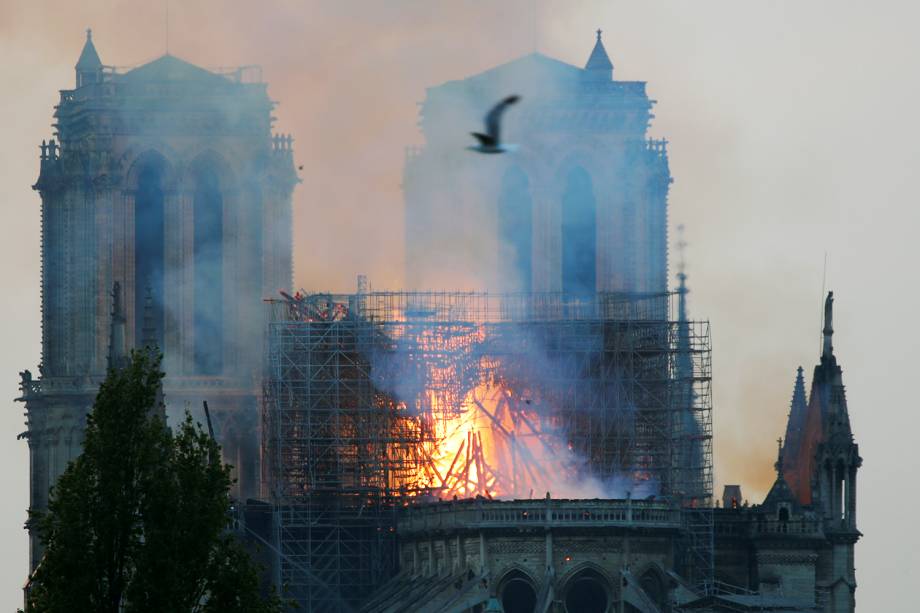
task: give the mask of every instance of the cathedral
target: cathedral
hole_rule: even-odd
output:
[[[61,91],[55,110],[52,136],[40,144],[40,173],[34,188],[41,197],[41,255],[42,355],[38,376],[24,370],[21,386],[26,409],[31,481],[30,508],[46,508],[49,488],[81,450],[84,422],[107,367],[114,284],[121,286],[125,346],[138,348],[141,338],[150,339],[162,350],[166,401],[172,419],[187,408],[199,417],[203,400],[208,400],[226,461],[235,466],[238,497],[258,496],[260,479],[258,400],[263,320],[261,300],[291,286],[291,194],[298,180],[292,161],[292,138],[272,134],[272,102],[257,70],[247,69],[219,73],[203,69],[168,54],[131,70],[119,71],[102,64],[89,31],[75,68],[75,87]],[[32,567],[40,560],[40,546],[33,538],[31,552]]]
[[[61,91],[51,135],[40,144],[41,257],[42,359],[38,374],[20,373],[30,455],[30,508],[45,509],[52,484],[80,452],[85,421],[110,360],[124,349],[156,344],[163,352],[164,392],[170,420],[208,401],[225,461],[235,467],[236,526],[258,549],[269,580],[288,588],[301,578],[307,610],[604,613],[761,611],[849,613],[855,610],[856,480],[861,461],[851,428],[841,369],[833,347],[833,294],[825,300],[823,348],[806,394],[805,372],[799,368],[773,486],[763,501],[748,505],[737,486],[729,486],[713,505],[708,330],[699,351],[690,336],[683,274],[676,296],[668,292],[668,193],[671,182],[666,141],[648,138],[653,106],[644,82],[617,80],[599,30],[584,68],[534,53],[463,80],[431,87],[420,110],[425,146],[408,150],[404,174],[407,277],[409,286],[499,291],[511,296],[498,310],[468,315],[470,303],[499,304],[485,294],[359,292],[351,296],[297,295],[264,306],[263,301],[292,285],[292,192],[299,181],[292,158],[292,138],[273,134],[273,103],[257,70],[209,71],[168,55],[126,71],[103,65],[89,31],[76,67],[76,87]],[[634,428],[621,438],[626,468],[642,462],[674,478],[653,491],[627,490],[603,497],[559,498],[540,491],[512,499],[487,496],[446,497],[389,488],[389,474],[367,485],[369,448],[380,467],[394,460],[371,444],[393,433],[372,432],[355,445],[340,425],[361,411],[401,408],[359,350],[334,344],[383,338],[381,353],[393,350],[369,304],[400,310],[393,324],[403,335],[409,320],[423,330],[472,329],[461,350],[475,345],[487,325],[548,330],[545,346],[563,357],[541,372],[540,384],[567,370],[566,408],[600,446],[606,434],[593,427],[615,417]],[[485,110],[512,92],[523,99],[506,113],[504,139],[517,146],[514,156],[482,156],[466,150]],[[303,351],[307,376],[299,390],[272,400],[272,391],[292,389],[290,371],[268,363],[295,343],[272,345],[271,326],[289,336],[300,329],[323,351]],[[295,428],[278,442],[262,431],[274,401]],[[295,497],[278,497],[272,469],[299,479]],[[298,440],[322,412],[337,428],[308,441]],[[302,499],[323,469],[326,489],[307,511]],[[283,445],[336,452],[284,455]],[[41,560],[41,543],[31,539],[31,568]],[[616,351],[630,360],[629,372],[608,358]],[[344,369],[329,368],[331,353],[349,361]],[[370,487],[380,487],[377,506],[368,504]],[[529,395],[519,415],[533,415]],[[349,472],[331,472],[348,459]],[[315,402],[298,402],[304,389]],[[605,376],[595,395],[585,392]],[[346,484],[359,494],[346,499]]]

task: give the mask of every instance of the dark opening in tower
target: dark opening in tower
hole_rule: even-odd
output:
[[[164,346],[163,332],[164,328],[164,187],[165,162],[160,156],[150,156],[142,165],[139,171],[135,196],[135,247],[134,326],[136,343],[153,340],[161,350]]]
[[[209,375],[219,374],[223,368],[223,314],[222,303],[223,285],[222,281],[223,237],[223,202],[218,175],[211,164],[202,164],[195,170],[194,217],[194,271],[193,324],[194,373]]]
[[[532,276],[532,203],[527,177],[521,169],[516,167],[509,170],[503,178],[498,207],[498,231],[499,244],[498,248],[500,281],[504,290],[530,292]]]
[[[596,202],[591,177],[583,168],[575,166],[568,174],[562,204],[562,289],[565,294],[576,297],[585,297],[593,295],[596,289]]]

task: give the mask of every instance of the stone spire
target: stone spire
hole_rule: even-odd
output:
[[[783,453],[784,466],[790,466],[798,456],[802,435],[804,429],[807,409],[807,399],[805,390],[804,373],[803,367],[798,366],[787,424]]]
[[[113,305],[111,316],[110,331],[110,341],[107,361],[109,368],[121,368],[126,364],[127,360],[125,337],[126,320],[123,309],[121,287],[120,283],[116,281],[114,284],[112,293]]]
[[[87,84],[100,82],[102,79],[102,71],[103,65],[96,50],[92,40],[92,30],[87,28],[86,32],[87,38],[75,68],[76,72],[76,87],[79,88]]]
[[[586,74],[590,80],[603,81],[611,81],[613,78],[613,65],[606,51],[601,39],[602,30],[598,29],[596,33],[597,37],[595,45],[585,66]]]

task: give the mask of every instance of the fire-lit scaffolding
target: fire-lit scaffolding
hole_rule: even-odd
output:
[[[712,574],[712,520],[698,510],[711,508],[712,483],[709,324],[675,319],[670,295],[597,295],[590,299],[571,299],[560,294],[376,293],[299,295],[269,302],[268,356],[263,411],[264,478],[275,513],[275,536],[280,553],[276,579],[311,610],[336,610],[359,601],[395,570],[394,513],[411,499],[490,497],[530,498],[552,493],[573,498],[656,496],[687,509],[684,564],[691,579],[702,582]]]

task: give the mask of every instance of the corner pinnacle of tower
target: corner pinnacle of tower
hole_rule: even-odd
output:
[[[595,45],[585,66],[585,70],[598,78],[603,78],[606,80],[612,80],[613,65],[606,51],[601,38],[602,30],[598,29],[596,32],[597,37]]]
[[[792,413],[803,413],[806,409],[806,397],[804,377],[804,369],[800,365],[797,369],[793,395],[790,407]]]
[[[90,71],[99,69],[103,66],[95,47],[92,38],[92,32],[91,28],[87,28],[86,33],[86,40],[76,65],[77,70]]]

